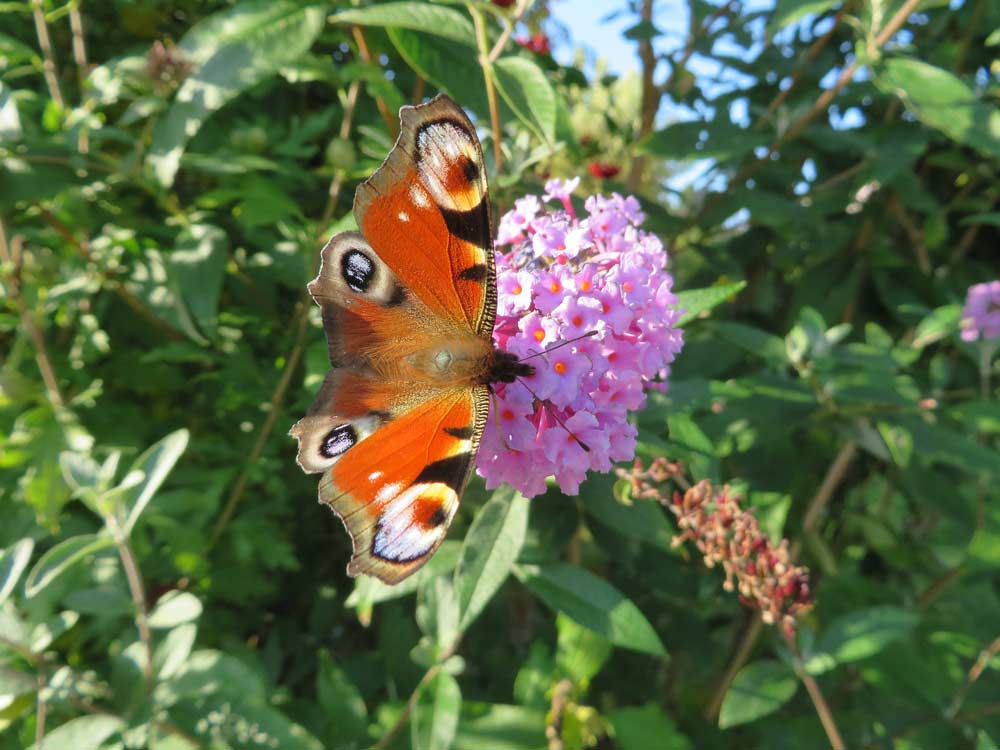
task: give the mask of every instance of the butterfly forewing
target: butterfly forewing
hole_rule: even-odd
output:
[[[351,575],[368,574],[393,584],[418,570],[443,540],[471,471],[488,412],[489,397],[485,381],[493,358],[492,331],[497,301],[485,169],[480,144],[470,121],[451,99],[441,96],[424,105],[401,109],[402,133],[383,165],[357,191],[354,210],[361,233],[341,233],[323,249],[320,273],[308,288],[322,310],[332,368],[310,412],[291,429],[299,444],[299,464],[307,471],[323,471],[319,497],[338,513],[351,535],[355,552],[347,569]]]

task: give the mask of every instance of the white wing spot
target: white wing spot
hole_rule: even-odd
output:
[[[416,206],[420,208],[427,208],[430,204],[429,198],[425,191],[421,189],[418,185],[412,185],[410,188],[410,196]]]
[[[381,505],[387,502],[397,495],[402,486],[402,483],[391,483],[385,485],[378,490],[375,497],[375,503]]]
[[[383,475],[383,471],[376,471],[371,473],[368,477],[369,482],[374,482]]]
[[[398,214],[398,219],[402,222],[408,222],[410,218],[408,214],[404,211],[400,211]]]

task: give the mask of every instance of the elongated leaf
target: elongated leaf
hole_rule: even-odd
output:
[[[189,434],[185,428],[169,434],[145,451],[133,464],[130,473],[137,471],[142,472],[144,479],[131,491],[134,495],[124,528],[125,533],[129,534],[145,508],[187,446]]]
[[[474,703],[467,701],[468,712],[463,710],[453,748],[464,750],[532,750],[547,747],[544,731],[546,723],[544,710],[515,705]]]
[[[719,717],[719,726],[724,729],[754,721],[777,710],[794,696],[798,686],[798,680],[790,668],[782,662],[774,661],[759,661],[747,665],[737,674],[722,704]]]
[[[639,539],[646,543],[665,551],[670,549],[674,530],[660,506],[653,502],[635,499],[630,502],[620,501],[615,497],[613,476],[601,475],[592,478],[581,486],[580,499],[586,512],[608,526],[619,532]]]
[[[342,11],[330,17],[332,22],[339,23],[400,28],[436,35],[467,45],[471,48],[475,48],[475,38],[473,26],[467,15],[455,9],[423,2],[389,2],[369,7]],[[469,58],[470,67],[477,67],[472,62]]]
[[[732,283],[699,289],[687,290],[677,293],[677,307],[684,311],[678,320],[678,325],[684,325],[703,313],[727,301],[747,286],[745,280]]]
[[[202,605],[199,599],[189,592],[171,591],[159,599],[149,618],[149,625],[153,628],[171,628],[184,623],[196,621],[200,617],[202,610]]]
[[[462,701],[460,688],[454,677],[442,670],[435,677],[422,697],[427,703],[415,716],[415,750],[451,750],[456,733]]]
[[[197,633],[197,626],[193,623],[184,623],[170,630],[165,637],[157,645],[153,658],[154,673],[161,679],[167,679],[179,673],[191,653]]]
[[[25,593],[28,598],[32,598],[75,563],[92,554],[113,546],[114,542],[109,535],[86,534],[68,538],[48,550],[37,562],[29,574],[25,584]]]
[[[849,613],[834,620],[826,630],[818,644],[817,651],[830,656],[838,663],[850,662],[869,657],[879,652],[895,640],[903,637],[912,631],[919,621],[919,616],[915,613],[893,606],[877,606]],[[812,664],[807,662],[807,667],[812,671]]]
[[[913,347],[919,349],[953,334],[957,333],[961,316],[961,308],[957,305],[947,305],[934,310],[929,314],[918,324],[914,334]]]
[[[319,668],[317,676],[317,696],[319,705],[331,727],[335,729],[338,739],[346,744],[352,742],[360,742],[365,739],[368,725],[368,714],[366,706],[359,691],[342,669],[335,664],[328,651],[322,650],[319,655]]]
[[[511,56],[498,59],[494,67],[497,89],[521,121],[537,133],[541,138],[551,145],[555,139],[557,107],[556,93],[542,69],[534,62],[526,58],[518,56]]]
[[[529,503],[525,498],[511,489],[506,488],[495,493],[477,515],[466,536],[455,573],[455,587],[458,598],[461,630],[465,630],[479,614],[506,579],[523,545],[527,524]]]
[[[64,611],[49,620],[36,626],[32,634],[30,647],[33,653],[40,653],[44,651],[58,638],[73,627],[79,621],[79,614],[73,611]]]
[[[557,640],[556,663],[561,672],[569,676],[575,683],[585,685],[598,673],[613,651],[613,645],[605,638],[594,631],[579,624],[566,615],[560,613],[556,615]]]
[[[118,717],[105,714],[99,714],[74,718],[45,734],[43,748],[72,748],[72,750],[96,750],[108,739],[125,727],[125,721]],[[39,750],[38,746],[33,744],[27,750]]]
[[[400,27],[389,27],[388,32],[389,38],[405,61],[418,73],[450,95],[465,108],[470,109],[480,118],[489,118],[489,106],[483,81],[482,70],[477,66],[468,63],[476,53],[467,46],[450,39],[431,36]],[[505,120],[512,114],[505,100],[500,99],[501,117]]]
[[[654,655],[665,655],[665,649],[652,626],[636,605],[610,584],[585,570],[565,563],[541,566],[517,565],[514,569],[515,575],[549,606],[600,634],[617,646]]]
[[[6,600],[17,584],[30,559],[34,546],[34,540],[30,538],[24,538],[0,552],[0,606]]]
[[[924,123],[940,131],[952,139],[976,149],[987,156],[1000,157],[1000,112],[994,102],[981,101],[967,84],[953,73],[919,60],[902,58],[889,58],[875,75],[875,82],[882,90],[899,95],[913,113]]]
[[[678,728],[673,720],[664,713],[663,709],[654,703],[649,703],[641,707],[620,708],[608,713],[608,719],[614,728],[617,746],[625,750],[689,750],[693,747],[690,741]]]
[[[322,28],[325,20],[323,8],[304,6],[290,0],[250,0],[218,14],[219,18],[207,19],[205,28],[192,29],[193,40],[185,38],[180,45],[184,50],[194,50],[191,55],[198,65],[180,87],[168,111],[156,124],[147,160],[157,181],[166,188],[173,183],[185,146],[209,116],[244,91],[268,77],[307,51]],[[229,31],[217,46],[206,41],[212,38],[216,25]]]
[[[207,224],[197,224],[184,228],[178,238],[178,245],[170,255],[169,259],[173,274],[185,303],[202,331],[209,334],[215,330],[218,305],[224,274],[228,241],[223,229]]]

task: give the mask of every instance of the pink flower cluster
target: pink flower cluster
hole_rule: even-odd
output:
[[[579,183],[578,179],[548,181],[542,199],[532,195],[521,198],[500,221],[497,246],[510,246],[506,252],[497,251],[498,313],[493,337],[499,349],[513,353],[535,366],[535,375],[498,387],[478,456],[477,469],[490,489],[507,482],[529,498],[545,492],[547,476],[554,476],[563,493],[576,494],[588,470],[609,471],[613,463],[634,458],[637,428],[627,421],[628,412],[644,407],[647,387],[665,390],[670,365],[683,344],[671,275],[666,271],[667,255],[659,239],[637,228],[645,220],[635,197],[594,195],[585,200],[586,218],[577,218],[569,197]],[[544,202],[556,200],[562,207],[548,208]]]
[[[973,285],[968,289],[966,301],[961,320],[961,336],[963,340],[974,341],[980,338],[986,340],[1000,338],[1000,279],[990,282]]]

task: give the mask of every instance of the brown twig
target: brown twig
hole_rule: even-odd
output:
[[[43,741],[45,734],[45,729],[47,713],[47,702],[44,697],[47,684],[48,678],[44,663],[39,659],[35,664],[37,670],[36,679],[36,707],[35,746],[36,750],[43,750]]]
[[[20,245],[21,241],[20,235],[14,235],[9,245],[3,220],[0,218],[0,259],[3,263],[11,265],[13,269],[10,281],[11,296],[18,310],[22,325],[32,339],[35,359],[49,400],[54,408],[61,409],[65,407],[65,401],[60,391],[57,378],[49,356],[43,332],[36,322],[21,293],[20,265],[21,259]]]
[[[122,529],[114,515],[108,514],[104,519],[117,547],[126,577],[133,603],[136,609],[135,619],[140,639],[145,652],[145,661],[143,668],[147,691],[152,691],[154,682],[152,636],[148,620],[148,608],[139,567],[126,532]]]
[[[43,0],[32,0],[31,4],[36,32],[43,59],[43,70],[50,95],[60,108],[64,108],[65,104],[59,84],[57,67],[48,30],[44,9]]]
[[[843,87],[852,80],[859,66],[859,62],[855,59],[843,69],[833,86],[823,91],[810,108],[789,126],[789,128],[774,139],[764,155],[746,163],[729,181],[730,186],[743,183],[772,158],[782,145],[798,136],[818,115],[824,112]],[[921,0],[907,0],[876,37],[873,49],[878,50],[895,34],[907,19],[916,9]],[[713,193],[693,215],[692,223],[697,224],[728,193],[724,192]]]
[[[333,216],[345,179],[345,170],[336,168],[328,190],[328,198],[319,225],[321,238],[325,237],[328,226]],[[351,83],[347,93],[343,116],[338,137],[343,140],[349,139],[355,110],[360,90],[360,79],[355,79]]]
[[[501,174],[502,160],[501,143],[502,139],[500,118],[493,72],[493,64],[489,57],[490,53],[485,23],[481,13],[475,6],[469,5],[468,10],[472,18],[476,34],[479,53],[480,64],[482,68],[487,96],[493,135],[493,148],[497,174]]]
[[[834,750],[847,750],[833,715],[816,681],[803,667],[801,657],[793,636],[786,632],[785,639],[787,644],[793,655],[793,668],[799,678],[805,686],[826,734]]]
[[[376,93],[372,92],[376,103],[377,108],[383,120],[392,139],[396,138],[399,132],[397,118],[390,112],[388,107],[383,98]],[[351,27],[352,34],[362,60],[367,63],[374,64],[373,60],[362,30],[360,26],[355,25]]]
[[[925,275],[929,275],[932,269],[922,230],[918,229],[895,193],[889,195],[888,207],[904,230],[913,248],[919,270]]]
[[[281,374],[270,401],[268,413],[241,471],[228,497],[222,513],[216,522],[211,534],[208,545],[209,549],[215,546],[237,509],[248,485],[250,471],[259,458],[279,416],[292,377],[302,356],[308,324],[308,308],[306,303],[300,299],[296,309],[291,326],[295,331],[294,340]]]
[[[441,670],[442,666],[456,651],[460,641],[458,639],[440,654],[436,663],[427,669],[409,697],[403,710],[392,726],[375,744],[371,746],[370,750],[383,750],[390,745],[392,741],[407,723],[415,708],[420,695],[425,686],[431,682]]]
[[[805,64],[813,61],[826,46],[829,42],[837,28],[847,9],[847,3],[844,3],[834,17],[833,23],[826,33],[814,41],[805,54],[803,64],[799,65],[793,73],[789,87],[779,91],[769,104],[765,113],[759,116],[750,129],[756,130],[763,126],[797,86],[803,74]]]
[[[963,684],[956,695],[951,705],[946,712],[946,716],[953,718],[957,715],[971,687],[979,678],[990,662],[1000,651],[1000,637],[997,637],[989,646],[981,651],[973,665],[970,669]]]
[[[69,9],[69,16],[72,39],[72,52],[77,69],[77,73],[80,84],[82,85],[88,73],[88,65],[82,15],[78,3],[71,3]]]
[[[683,70],[694,52],[698,38],[709,30],[712,24],[721,17],[731,12],[734,3],[727,3],[720,6],[699,25],[693,4],[689,8],[689,30],[685,46],[678,57],[672,61],[670,72],[662,83],[656,85],[654,76],[658,61],[651,39],[646,38],[639,41],[639,55],[641,63],[641,93],[640,126],[635,140],[641,139],[651,133],[655,125],[655,119],[663,97],[673,86],[677,78],[678,72]],[[639,154],[633,160],[628,180],[629,190],[636,193],[639,189],[648,159],[645,155]],[[652,23],[653,15],[653,0],[643,0],[640,12],[640,22]]]
[[[828,469],[820,485],[812,499],[803,517],[802,528],[802,535],[807,536],[814,530],[823,509],[827,506],[835,491],[843,479],[857,452],[857,445],[852,441],[848,441],[840,450]],[[706,709],[706,717],[712,719],[716,717],[735,676],[747,661],[757,640],[763,631],[759,616],[756,616],[757,624],[748,627],[722,677],[718,682]],[[801,539],[796,539],[791,546],[791,559],[797,559],[801,548]]]
[[[488,60],[491,64],[497,60],[504,50],[508,41],[516,26],[533,4],[534,0],[519,0],[517,5],[510,19],[505,19],[504,28],[488,55]]]
[[[564,750],[564,743],[561,735],[563,719],[573,686],[569,679],[563,679],[556,684],[551,698],[549,716],[545,730],[546,737],[548,741],[548,750]]]

